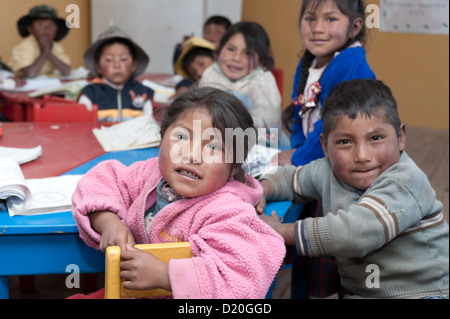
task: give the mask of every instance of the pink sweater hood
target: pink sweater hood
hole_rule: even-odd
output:
[[[154,218],[147,235],[144,224],[144,212],[156,203],[156,188],[162,177],[159,169],[157,157],[146,161],[136,162],[128,167],[115,160],[102,162],[92,169],[81,179],[73,196],[73,215],[77,223],[81,238],[90,246],[97,249],[101,236],[90,225],[88,213],[105,210],[116,213],[123,223],[128,226],[134,237],[136,243],[159,243],[189,240],[194,258],[171,260],[169,264],[169,275],[174,298],[264,298],[284,258],[286,250],[283,239],[258,217],[253,206],[262,194],[262,189],[258,181],[248,176],[246,185],[231,178],[223,187],[212,193],[198,197],[181,199],[163,208]]]

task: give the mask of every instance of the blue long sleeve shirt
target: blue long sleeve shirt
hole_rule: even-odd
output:
[[[376,79],[375,73],[371,69],[367,61],[365,48],[360,47],[352,47],[344,50],[332,60],[322,75],[321,82],[320,105],[322,106],[330,91],[338,84],[345,81],[356,79]],[[297,166],[306,164],[314,160],[325,156],[320,143],[320,135],[322,132],[322,121],[320,118],[314,125],[314,130],[305,136],[303,132],[301,117],[299,116],[300,106],[297,106],[294,111],[291,138],[291,148],[297,148],[292,157],[292,164]],[[296,99],[299,94],[297,91],[301,73],[302,61],[300,61],[298,65],[294,79],[292,99]]]

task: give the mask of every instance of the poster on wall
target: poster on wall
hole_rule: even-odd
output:
[[[388,32],[411,33],[428,34],[445,35],[449,35],[449,0],[380,0],[380,31]]]

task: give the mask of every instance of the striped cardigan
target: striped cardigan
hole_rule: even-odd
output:
[[[333,174],[329,161],[322,158],[304,166],[279,168],[276,174],[264,176],[275,185],[275,200],[286,199],[304,201],[311,199],[322,200],[324,217],[299,220],[295,225],[297,251],[301,255],[315,256],[324,254],[336,256],[342,284],[346,290],[357,296],[367,298],[420,298],[431,295],[448,296],[449,282],[449,228],[442,212],[442,203],[437,200],[434,192],[426,176],[404,151],[398,163],[383,172],[365,192],[359,191],[343,183]]]

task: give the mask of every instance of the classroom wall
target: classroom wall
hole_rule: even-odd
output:
[[[367,47],[367,53],[368,61],[378,77],[390,86],[398,102],[401,119],[409,126],[449,130],[449,36],[381,32],[376,29],[371,29]],[[302,50],[298,26],[298,18],[302,0],[243,0],[242,20],[256,21],[263,25],[266,29],[271,39],[276,65],[284,70],[284,83],[283,98],[285,106],[290,100],[294,73]],[[365,3],[379,5],[380,0],[372,0]]]
[[[401,118],[407,125],[412,126],[449,130],[449,36],[381,32],[376,29],[371,29],[367,49],[368,60],[378,77],[391,87],[398,101]],[[283,99],[285,106],[290,99],[294,74],[302,49],[298,27],[298,17],[302,0],[242,0],[242,20],[257,21],[265,27],[270,36],[277,68],[284,69],[284,82]],[[71,30],[66,38],[61,41],[71,58],[73,68],[83,65],[82,56],[91,41],[90,0],[22,0],[18,1],[0,0],[0,53],[4,61],[8,61],[12,47],[20,41],[16,26],[17,20],[33,6],[42,3],[47,3],[57,8],[60,16],[67,16],[65,9],[68,4],[75,3],[80,7],[80,28]],[[368,0],[367,4],[379,4],[379,0]]]
[[[152,73],[173,73],[173,56],[175,45],[181,42],[185,35],[203,36],[203,23],[209,17],[216,14],[224,15],[233,22],[241,20],[241,0],[170,0],[91,0],[91,14],[94,18],[91,25],[91,38],[95,40],[105,29],[111,25],[119,26],[139,44],[150,57],[150,62],[145,72]]]
[[[23,16],[27,14],[32,7],[42,4],[46,4],[54,7],[58,12],[58,16],[66,18],[72,13],[66,11],[67,5],[72,4],[78,5],[80,12],[80,23],[79,28],[72,28],[66,37],[60,41],[66,52],[70,56],[72,69],[76,69],[80,66],[84,65],[83,58],[83,54],[89,45],[91,40],[90,33],[91,26],[90,11],[90,0],[21,0],[17,1],[5,0],[0,0],[0,55],[5,63],[9,62],[12,48],[20,42],[22,38],[20,36],[17,29],[17,21]]]

